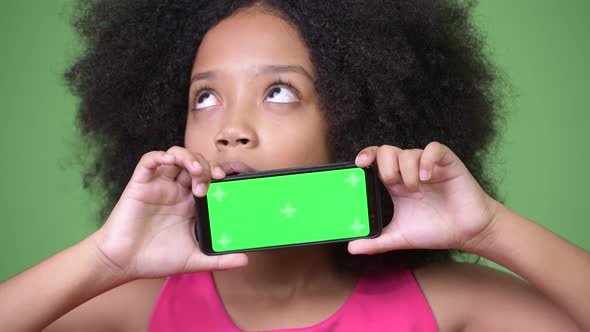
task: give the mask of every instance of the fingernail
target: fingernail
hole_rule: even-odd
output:
[[[224,176],[224,172],[222,168],[217,166],[218,167],[214,167],[212,172],[215,177],[222,177]]]
[[[367,155],[365,153],[361,153],[361,154],[357,156],[356,162],[359,163],[363,163],[367,161],[368,159]]]
[[[429,171],[425,170],[420,170],[420,179],[421,181],[425,181],[429,180],[430,176],[430,175]]]
[[[200,183],[202,184],[198,184],[196,188],[196,195],[199,196],[205,196],[207,192],[207,186],[208,185]]]

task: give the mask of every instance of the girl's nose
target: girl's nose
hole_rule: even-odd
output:
[[[216,135],[215,139],[215,143],[216,147],[220,150],[236,148],[254,148],[258,143],[255,131],[251,129],[244,125],[239,126],[226,126]]]

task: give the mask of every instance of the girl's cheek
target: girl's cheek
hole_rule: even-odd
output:
[[[184,143],[186,148],[192,151],[198,152],[204,154],[210,148],[214,148],[214,135],[213,131],[209,128],[204,127],[195,125],[192,125],[189,123],[186,128]]]

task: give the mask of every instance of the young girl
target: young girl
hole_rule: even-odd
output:
[[[0,322],[6,331],[287,331],[494,331],[498,330],[573,331],[590,330],[590,289],[583,276],[590,274],[590,255],[492,199],[493,190],[481,162],[494,135],[495,97],[493,70],[481,53],[481,44],[468,19],[468,8],[449,1],[205,1],[102,1],[81,6],[77,26],[89,48],[65,76],[80,99],[80,122],[87,139],[99,153],[87,176],[100,178],[110,200],[105,204],[110,213],[103,226],[88,238],[0,285]],[[325,245],[209,257],[200,252],[194,236],[194,196],[205,196],[210,182],[232,173],[322,164],[353,159],[360,168],[374,163],[387,190],[387,225],[379,238],[353,241],[345,245]],[[503,265],[528,281],[474,264],[453,263],[450,249],[479,255]],[[44,282],[50,274],[54,283]]]

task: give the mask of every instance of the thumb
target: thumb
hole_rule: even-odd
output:
[[[246,254],[242,253],[236,253],[213,256],[207,256],[197,249],[196,248],[189,258],[185,267],[185,272],[214,271],[232,269],[246,266],[248,263],[248,258]]]
[[[365,254],[369,255],[382,253],[395,250],[410,249],[410,246],[407,240],[398,232],[392,229],[390,232],[382,233],[379,237],[372,239],[360,239],[349,242],[348,249],[351,254]]]

